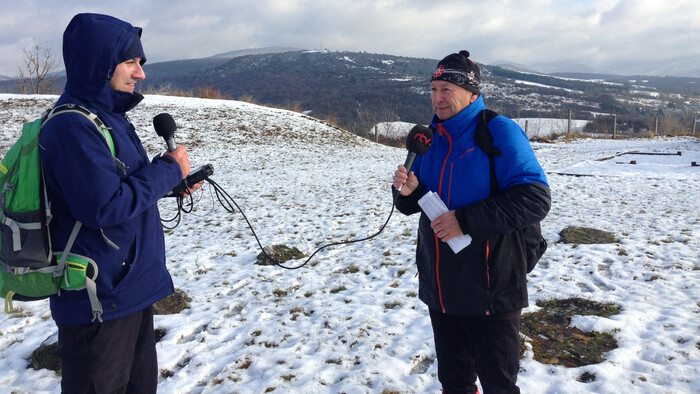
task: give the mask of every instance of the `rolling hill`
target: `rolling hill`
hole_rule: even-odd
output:
[[[356,52],[310,51],[287,48],[269,48],[258,50],[234,51],[206,58],[146,64],[147,79],[140,84],[140,90],[148,93],[237,99],[276,107],[293,109],[330,122],[363,136],[370,134],[375,124],[390,121],[401,121],[411,123],[427,123],[432,116],[428,86],[430,74],[438,60]],[[693,117],[700,109],[700,78],[623,76],[574,73],[552,75],[530,72],[518,67],[503,66],[482,65],[482,90],[488,107],[512,118],[544,117],[549,118],[568,118],[570,110],[574,119],[591,120],[590,131],[606,132],[614,114],[617,118],[619,132],[642,133],[655,127],[656,118],[660,118],[664,133],[689,131]],[[15,86],[13,81],[0,82],[0,89],[11,92]]]

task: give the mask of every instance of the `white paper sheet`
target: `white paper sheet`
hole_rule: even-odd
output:
[[[421,207],[431,221],[449,211],[437,193],[430,191],[423,196],[418,202]],[[447,243],[450,246],[454,253],[457,253],[469,245],[472,239],[469,234],[465,234],[462,236],[450,239]]]

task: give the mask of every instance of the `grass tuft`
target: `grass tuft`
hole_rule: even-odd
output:
[[[573,315],[593,315],[607,318],[620,312],[620,307],[616,305],[596,302],[579,298],[571,298],[561,300],[538,301],[537,305],[543,308],[536,312],[523,315],[521,319],[521,332],[525,335],[532,346],[535,360],[544,364],[560,365],[573,368],[602,362],[606,353],[617,348],[617,342],[611,333],[584,332],[574,327],[569,327]],[[526,347],[521,343],[521,354]]]
[[[621,241],[612,234],[608,232],[591,228],[571,226],[564,229],[560,232],[560,242],[568,244],[605,244],[618,243]]]

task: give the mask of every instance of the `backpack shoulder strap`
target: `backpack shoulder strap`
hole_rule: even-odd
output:
[[[474,138],[478,146],[490,156],[501,156],[501,151],[493,146],[493,138],[488,127],[488,123],[499,114],[491,110],[485,109],[481,113]]]
[[[474,138],[477,145],[487,154],[489,159],[490,181],[490,196],[492,197],[500,192],[500,190],[496,176],[494,158],[501,156],[501,150],[493,146],[493,137],[488,127],[488,122],[499,114],[494,111],[485,109],[480,116]]]
[[[109,128],[100,120],[98,116],[86,108],[76,104],[62,104],[45,113],[42,117],[43,121],[42,126],[54,117],[62,113],[78,113],[89,119],[96,127],[107,143],[112,156],[116,156],[114,144]]]

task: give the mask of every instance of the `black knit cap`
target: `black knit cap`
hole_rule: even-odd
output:
[[[476,94],[480,94],[480,71],[478,65],[469,59],[470,54],[467,50],[463,50],[458,53],[454,53],[447,56],[439,62],[433,73],[432,81],[437,80],[441,80],[453,83],[466,89]]]

